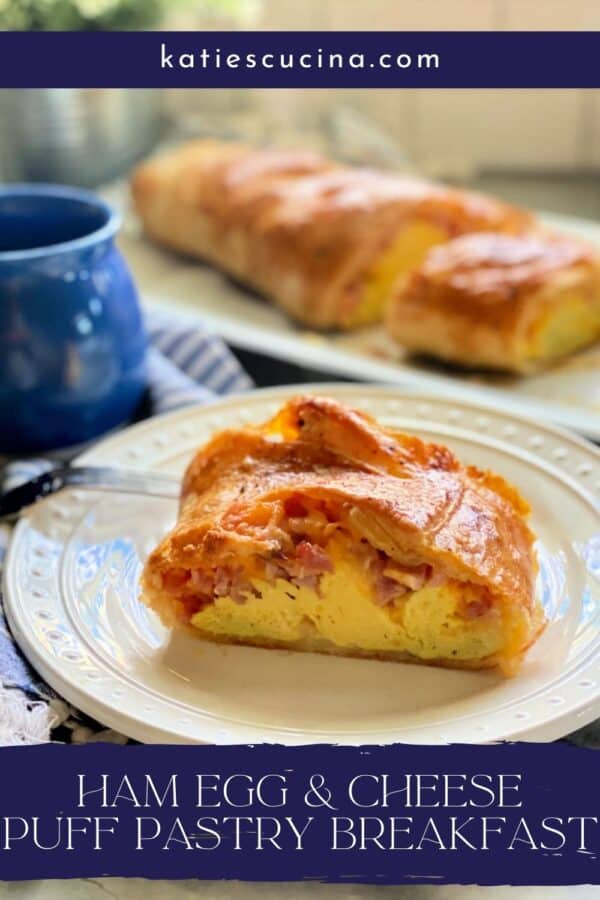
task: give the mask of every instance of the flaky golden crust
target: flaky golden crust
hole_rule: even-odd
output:
[[[151,555],[145,567],[144,582],[149,590],[156,577],[177,569],[214,568],[228,559],[242,562],[252,557],[269,556],[269,529],[256,528],[256,511],[293,497],[324,502],[338,515],[347,515],[360,535],[368,532],[391,557],[427,562],[442,569],[450,577],[487,587],[499,601],[533,610],[536,562],[532,548],[533,537],[525,521],[528,505],[514,488],[498,476],[461,464],[448,449],[380,426],[367,416],[328,398],[300,397],[288,402],[273,420],[262,427],[223,431],[195,455],[184,476],[179,519],[175,527]]]
[[[581,241],[538,231],[516,236],[484,233],[463,236],[429,251],[423,263],[400,284],[388,310],[387,325],[392,335],[408,349],[425,353],[468,366],[483,366],[525,372],[537,365],[534,348],[536,330],[545,317],[574,291],[592,304],[600,303],[600,262],[596,249]],[[591,332],[590,342],[598,335]]]
[[[529,215],[485,196],[443,187],[418,178],[339,166],[311,153],[258,149],[211,141],[199,141],[138,167],[131,181],[134,204],[148,234],[160,243],[217,265],[259,291],[304,324],[319,328],[350,326],[364,294],[367,277],[378,258],[405,227],[417,223],[435,226],[447,238],[473,231],[490,230],[518,232],[529,223]]]

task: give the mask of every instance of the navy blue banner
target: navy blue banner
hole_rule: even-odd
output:
[[[600,86],[600,32],[83,32],[0,32],[0,88],[69,87],[185,87],[208,88],[280,87],[303,88],[323,87],[420,88],[591,88]]]
[[[396,746],[348,748],[319,745],[294,748],[265,745],[252,747],[91,745],[80,747],[51,745],[0,749],[0,880],[105,876],[289,881],[311,879],[324,881],[385,884],[422,883],[542,885],[600,884],[600,821],[597,752],[565,744],[426,747]]]

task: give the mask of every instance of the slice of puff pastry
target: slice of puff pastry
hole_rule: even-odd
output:
[[[148,558],[142,580],[144,601],[168,624],[179,622],[193,626],[202,637],[211,641],[393,660],[405,660],[473,669],[498,667],[506,674],[514,672],[543,627],[544,616],[534,591],[536,567],[532,535],[526,523],[528,507],[515,488],[493,474],[461,465],[449,450],[379,426],[372,419],[331,399],[301,396],[287,403],[272,420],[261,426],[221,432],[197,453],[185,473],[178,523]]]
[[[402,282],[388,310],[387,326],[392,335],[406,348],[470,367],[486,367],[525,373],[546,366],[600,338],[600,258],[596,249],[580,241],[551,234],[537,232],[518,236],[483,234],[464,236],[430,251],[421,266]]]
[[[165,156],[142,164],[134,173],[131,185],[134,204],[148,235],[160,243],[213,264],[258,291],[302,323],[315,328],[351,328],[382,319],[384,306],[398,277],[420,263],[427,248],[468,232],[488,230],[518,232],[531,221],[528,214],[488,197],[436,185],[419,178],[335,165],[314,153],[252,148],[241,145],[205,140],[188,144]]]

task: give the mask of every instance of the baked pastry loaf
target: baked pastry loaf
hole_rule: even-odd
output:
[[[314,396],[292,399],[265,425],[221,432],[196,454],[184,477],[178,523],[147,559],[142,579],[144,601],[168,624],[179,622],[193,626],[205,640],[394,660],[404,660],[466,668],[497,667],[512,674],[543,627],[544,615],[535,594],[536,563],[532,535],[525,521],[529,508],[516,489],[494,474],[462,466],[448,449],[378,425],[374,420],[333,400]]]
[[[600,259],[597,250],[580,241],[537,232],[518,236],[483,234],[464,236],[431,250],[420,267],[404,279],[388,309],[387,326],[392,335],[406,348],[467,366],[492,368],[525,373],[547,365],[599,339],[600,335]]]
[[[448,188],[414,177],[336,165],[313,153],[251,148],[243,145],[204,140],[189,144],[163,157],[147,161],[135,170],[131,184],[134,204],[148,235],[159,243],[214,264],[267,297],[300,322],[315,328],[350,328],[379,320],[397,277],[419,264],[426,250],[457,235],[475,231],[520,231],[531,221],[528,214],[486,196]]]

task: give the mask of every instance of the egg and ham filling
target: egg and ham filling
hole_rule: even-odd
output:
[[[557,297],[549,310],[538,318],[524,341],[523,356],[527,364],[535,365],[565,357],[588,345],[600,337],[600,291],[595,294],[573,291],[567,291]]]
[[[538,230],[518,235],[483,233],[462,235],[430,250],[420,265],[395,286],[395,293],[387,311],[387,326],[392,335],[404,349],[464,366],[529,374],[556,363],[600,340],[600,257],[596,248],[582,241]]]
[[[324,503],[311,503],[294,494],[285,500],[261,503],[244,516],[228,522],[237,532],[263,544],[264,553],[230,560],[212,569],[181,570],[167,573],[156,586],[176,598],[180,618],[206,637],[262,646],[294,648],[295,643],[308,650],[452,664],[453,660],[480,665],[483,658],[492,660],[508,675],[513,671],[512,656],[525,641],[532,622],[525,611],[520,617],[508,612],[485,586],[462,582],[430,564],[410,558],[400,561],[372,544],[356,529],[362,518],[359,511],[351,506],[335,512]]]

